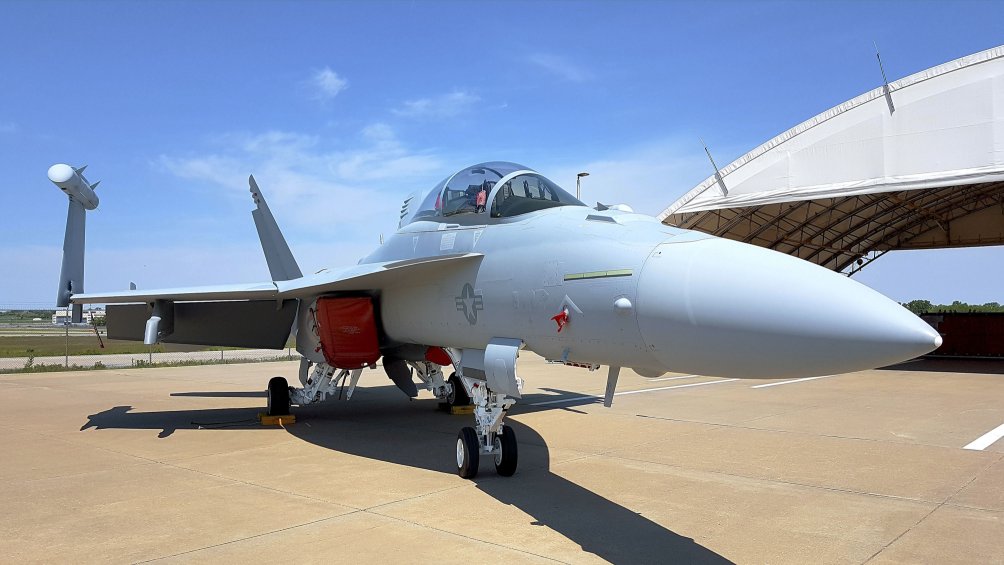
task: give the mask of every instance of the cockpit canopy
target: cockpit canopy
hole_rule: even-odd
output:
[[[585,206],[581,202],[554,183],[538,173],[524,166],[508,162],[486,162],[466,168],[446,178],[429,191],[420,204],[402,221],[402,225],[418,220],[440,218],[470,214],[486,214],[491,218],[506,218],[557,206]]]

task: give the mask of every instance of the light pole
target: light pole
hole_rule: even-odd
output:
[[[584,177],[589,176],[589,172],[581,172],[576,175],[576,198],[581,200],[581,179]]]

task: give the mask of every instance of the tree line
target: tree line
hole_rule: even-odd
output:
[[[1004,306],[996,302],[990,302],[983,304],[970,304],[956,300],[950,304],[934,304],[930,301],[926,300],[913,300],[902,304],[902,305],[915,314],[919,314],[945,312],[957,312],[1004,313]]]

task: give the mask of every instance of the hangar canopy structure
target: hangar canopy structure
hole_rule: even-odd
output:
[[[830,109],[781,134],[725,166],[664,210],[658,218],[666,224],[692,229],[781,251],[837,271],[853,274],[888,251],[1004,244],[1004,46],[1000,46],[916,73],[873,90]]]

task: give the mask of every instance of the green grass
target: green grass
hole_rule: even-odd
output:
[[[141,342],[104,339],[105,348],[100,348],[97,336],[71,336],[67,339],[63,336],[42,336],[0,336],[0,358],[27,357],[31,351],[36,357],[62,355],[68,351],[69,355],[99,355],[148,352],[149,348]],[[184,351],[198,351],[208,349],[207,347],[199,346],[168,344],[159,344],[154,347],[153,352]]]
[[[150,351],[149,347],[137,341],[111,340],[103,337],[105,348],[100,348],[97,337],[93,335],[81,335],[68,337],[53,335],[37,335],[33,336],[0,336],[0,358],[25,357],[32,355],[36,357],[64,355],[68,351],[68,355],[106,355],[113,354],[146,353]],[[153,353],[174,352],[236,350],[241,348],[175,344],[158,344],[153,347]],[[291,339],[288,346],[294,346]]]
[[[196,366],[205,365],[232,364],[284,361],[291,360],[284,354],[278,351],[276,357],[272,358],[252,359],[229,359],[222,361],[218,359],[208,360],[189,360],[151,363],[143,361],[138,361],[130,367],[109,367],[98,361],[91,365],[82,365],[72,364],[68,367],[58,364],[31,364],[21,368],[0,370],[0,374],[46,373],[51,372],[76,371],[89,371],[94,370],[148,368]]]

